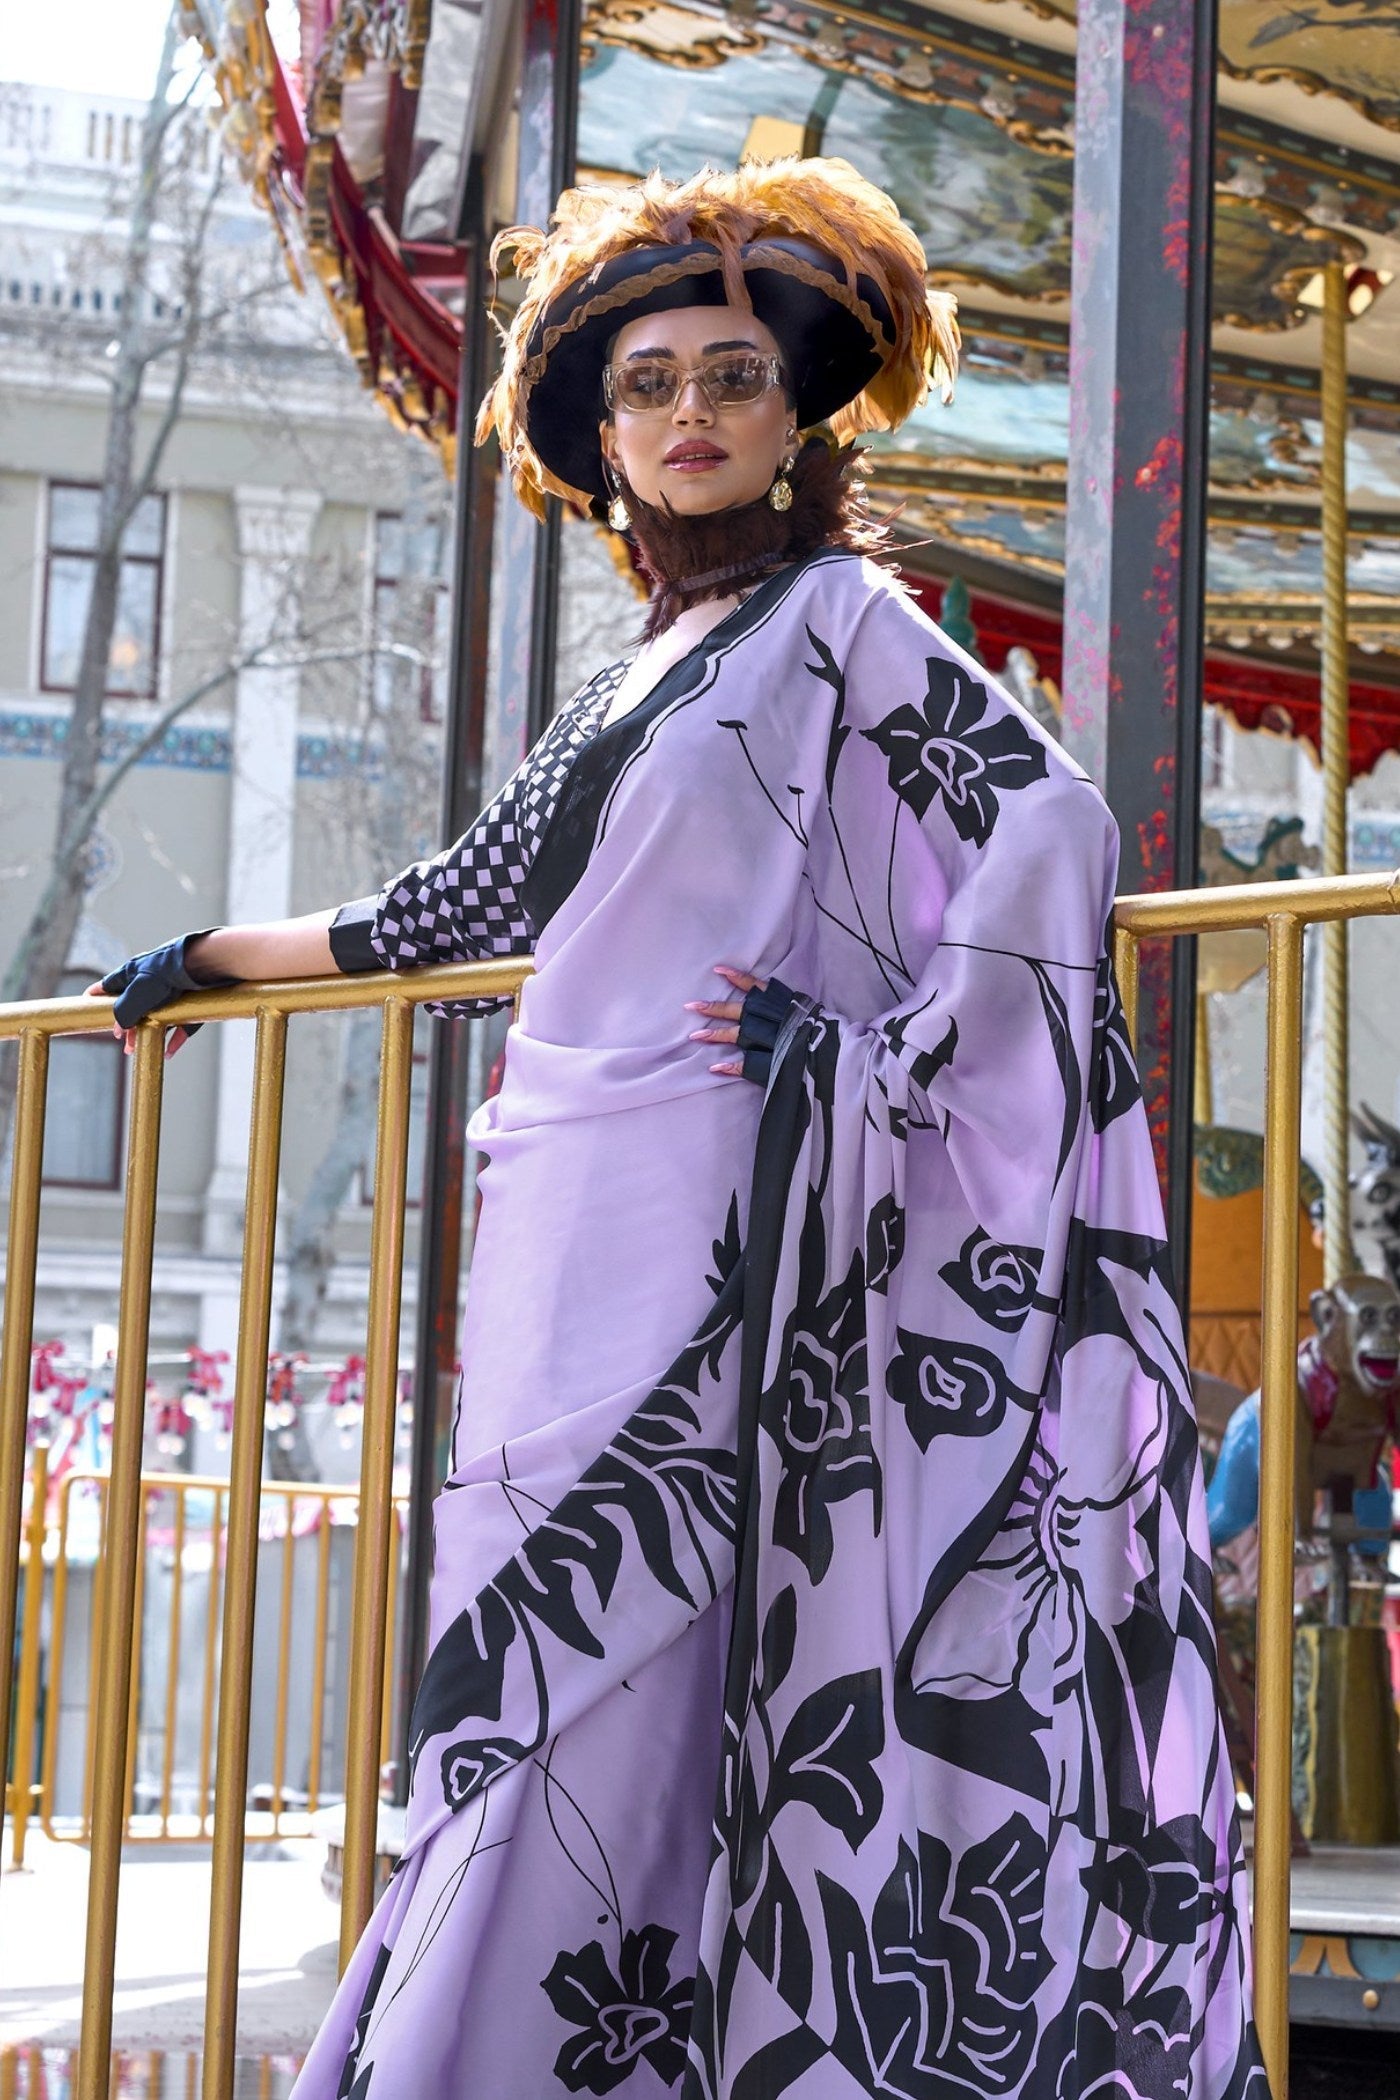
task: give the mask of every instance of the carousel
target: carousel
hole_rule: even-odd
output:
[[[964,364],[952,414],[933,400],[893,437],[871,440],[874,492],[895,512],[906,575],[934,612],[1096,774],[1125,832],[1125,891],[1275,879],[1400,861],[1400,822],[1348,792],[1400,750],[1400,7],[1396,0],[1220,0],[1217,47],[1204,8],[1095,6],[1089,50],[1072,0],[868,0],[521,0],[307,0],[282,16],[259,0],[188,0],[233,154],[274,221],[293,278],[326,299],[348,353],[392,419],[436,449],[457,483],[456,614],[445,836],[544,724],[553,703],[561,544],[606,527],[497,501],[495,461],[458,440],[490,378],[486,245],[502,224],[540,220],[573,176],[607,182],[794,153],[844,155],[894,195],[960,307]],[[1313,1030],[1299,1305],[1292,2007],[1294,2019],[1400,2028],[1400,1810],[1395,1775],[1400,1619],[1392,1470],[1400,1407],[1400,1050],[1370,1053],[1366,1099],[1353,1087],[1355,1015],[1384,1038],[1386,984],[1353,979],[1346,925],[1327,925],[1309,962]],[[1224,1114],[1216,1039],[1245,1008],[1265,957],[1262,934],[1216,935],[1149,989],[1143,1062],[1181,1270],[1207,1455],[1225,1680],[1242,1802],[1252,1794],[1251,1608],[1257,1506],[1262,1143],[1247,1114]],[[428,1237],[418,1372],[441,1381],[441,1306],[456,1304],[458,1249]],[[461,1176],[451,1108],[460,1052],[435,1050],[433,1172]],[[1248,791],[1252,773],[1311,780],[1306,810]],[[435,1476],[429,1410],[415,1468],[425,1499]],[[1229,739],[1236,796],[1224,794],[1215,761]],[[1309,748],[1307,768],[1275,763],[1287,739]],[[500,670],[487,665],[487,622],[500,634]]]

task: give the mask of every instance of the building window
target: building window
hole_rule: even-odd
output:
[[[120,1178],[126,1064],[120,1046],[109,1033],[54,1038],[51,1044],[43,1157],[43,1180],[48,1185],[94,1189],[116,1189]],[[84,991],[95,972],[68,973],[60,983],[59,996],[73,996]]]
[[[45,691],[72,692],[76,686],[96,557],[100,492],[96,486],[52,482],[49,492],[41,683]],[[152,493],[139,504],[123,535],[117,611],[109,658],[107,694],[118,697],[154,698],[156,686],[165,530],[165,497]]]
[[[377,513],[375,517],[375,567],[373,597],[374,645],[373,671],[375,712],[382,716],[389,711],[393,690],[393,659],[389,653],[397,606],[398,589],[403,573],[403,523],[399,514]],[[442,721],[445,716],[448,642],[447,585],[438,577],[429,590],[424,634],[414,641],[423,658],[416,678],[420,718],[426,722]]]

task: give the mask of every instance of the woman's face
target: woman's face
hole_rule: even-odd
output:
[[[669,408],[633,412],[619,402],[599,430],[605,456],[644,502],[685,515],[700,515],[760,499],[772,485],[781,462],[796,449],[795,416],[782,385],[770,386],[753,401],[715,408],[694,376],[684,379]],[[769,329],[751,313],[727,306],[685,308],[647,316],[626,324],[613,342],[610,364],[662,360],[691,373],[709,357],[744,349],[776,355],[779,345]]]

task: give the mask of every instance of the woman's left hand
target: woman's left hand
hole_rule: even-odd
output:
[[[707,1025],[693,1030],[690,1041],[737,1046],[743,996],[756,987],[762,988],[768,981],[722,964],[715,970],[739,996],[729,1001],[693,1001],[685,1003],[685,1011],[706,1017]],[[723,1076],[743,1077],[743,1059],[737,1058],[712,1065],[709,1070]]]

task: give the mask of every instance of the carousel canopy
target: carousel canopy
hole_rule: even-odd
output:
[[[953,0],[936,8],[899,0],[837,6],[806,0],[586,0],[578,109],[579,171],[606,181],[792,151],[843,154],[891,191],[926,246],[932,280],[959,293],[966,360],[953,409],[932,403],[899,432],[874,443],[877,488],[896,504],[914,568],[967,581],[983,641],[1031,647],[1046,674],[1058,677],[1069,403],[1068,338],[1075,28],[1071,0]],[[1217,132],[1206,696],[1242,722],[1318,738],[1320,267],[1339,260],[1349,272],[1349,620],[1353,647],[1352,760],[1359,772],[1400,742],[1400,283],[1400,44],[1394,7],[1358,0],[1302,9],[1293,0],[1222,0]],[[275,44],[263,0],[198,0],[197,24],[226,109],[226,133],[276,220],[294,266],[320,280],[359,368],[392,415],[452,451],[464,273],[458,234],[464,124],[481,42],[481,0],[305,0]]]

